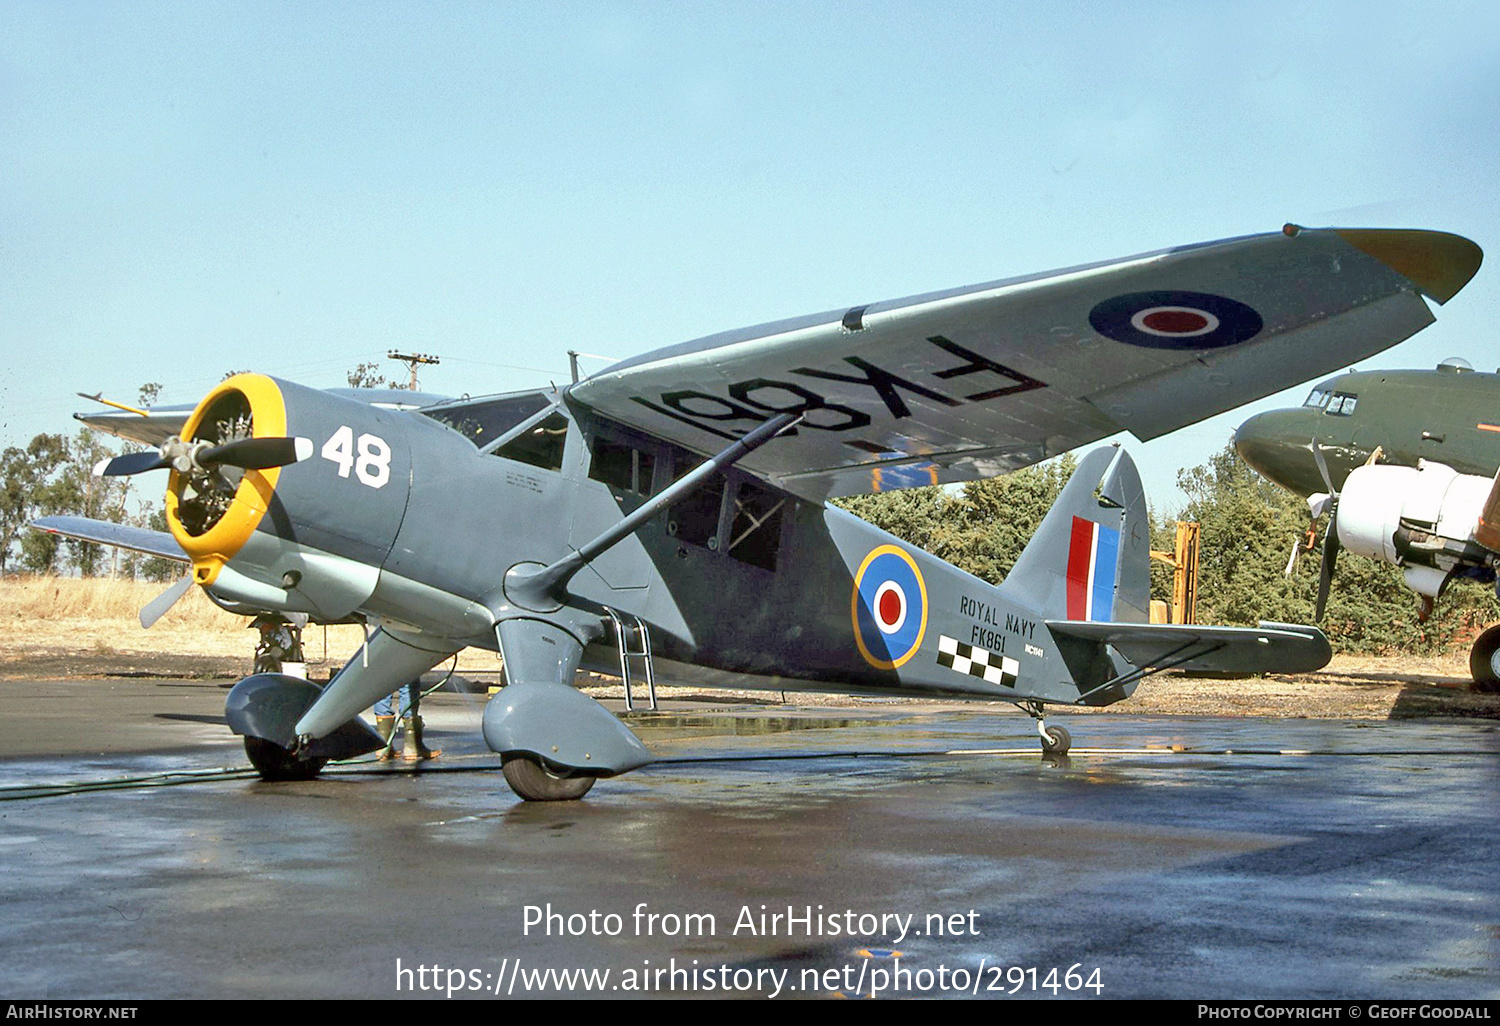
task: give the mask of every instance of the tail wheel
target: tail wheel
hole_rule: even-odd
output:
[[[1476,690],[1486,693],[1500,693],[1500,624],[1486,629],[1476,640],[1471,650],[1470,667]]]
[[[281,746],[269,740],[246,736],[244,742],[247,755],[253,766],[265,781],[301,781],[315,779],[328,760],[299,758]]]
[[[571,776],[555,773],[531,756],[520,754],[511,754],[503,758],[503,773],[508,784],[517,795],[526,801],[567,801],[579,799],[589,791],[597,778],[591,775],[577,775]]]
[[[1066,728],[1059,726],[1053,726],[1045,729],[1042,735],[1042,748],[1045,755],[1064,755],[1069,751],[1071,744],[1071,737]]]

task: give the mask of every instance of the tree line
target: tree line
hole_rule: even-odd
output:
[[[38,434],[24,447],[10,446],[0,452],[0,573],[22,571],[32,573],[75,572],[84,576],[120,576],[165,579],[181,572],[171,562],[127,552],[104,551],[98,546],[28,529],[27,524],[36,518],[54,515],[74,515],[165,531],[165,519],[159,503],[136,494],[130,478],[99,478],[91,473],[96,462],[140,446],[112,447],[88,428],[81,428],[76,435]]]
[[[1172,551],[1177,518],[1200,523],[1197,622],[1249,626],[1263,620],[1293,623],[1313,622],[1322,546],[1301,553],[1289,576],[1285,572],[1293,544],[1306,536],[1310,518],[1304,500],[1264,480],[1228,445],[1203,465],[1178,471],[1178,485],[1189,501],[1175,519],[1150,514],[1151,549]],[[968,483],[955,493],[941,488],[924,488],[837,500],[839,506],[993,584],[1003,580],[1077,465],[1067,457],[992,479]],[[1346,553],[1339,558],[1322,627],[1337,651],[1362,654],[1433,653],[1468,645],[1483,627],[1500,618],[1492,587],[1465,580],[1454,582],[1438,600],[1429,620],[1419,622],[1417,596],[1403,585],[1400,569]],[[1152,560],[1152,598],[1171,599],[1172,567]],[[1317,524],[1319,539],[1327,520]]]

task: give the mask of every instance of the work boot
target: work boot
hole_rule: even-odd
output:
[[[429,750],[422,741],[423,723],[421,715],[410,715],[403,720],[403,728],[406,735],[401,759],[407,762],[417,762],[434,758],[441,754],[441,750]]]
[[[379,761],[389,760],[394,756],[391,742],[395,731],[396,719],[395,715],[376,715],[376,730],[381,739],[385,744],[379,755]]]

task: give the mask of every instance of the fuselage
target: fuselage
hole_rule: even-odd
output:
[[[467,645],[495,648],[494,622],[518,614],[501,587],[507,571],[519,564],[548,564],[590,541],[702,460],[697,454],[568,407],[563,397],[537,393],[420,412],[384,410],[276,380],[285,409],[285,432],[313,439],[316,456],[280,470],[261,518],[205,585],[221,602],[270,605],[326,618],[354,615]],[[661,660],[750,675],[772,685],[784,678],[883,691],[916,690],[1010,699],[1022,694],[1072,702],[1085,687],[1117,672],[1107,661],[1084,672],[1065,663],[1037,602],[969,575],[837,508],[799,499],[731,467],[585,567],[569,584],[569,593],[585,606],[611,609],[649,625],[653,651]],[[1144,609],[1116,608],[1113,563],[1096,618],[1145,619]],[[606,668],[618,660],[610,637],[591,646],[584,663]]]

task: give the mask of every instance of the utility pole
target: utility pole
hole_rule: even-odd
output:
[[[440,363],[440,358],[434,355],[418,354],[404,354],[392,349],[388,354],[388,358],[408,363],[410,370],[410,382],[408,388],[412,391],[418,391],[418,366],[426,364],[435,365]]]

